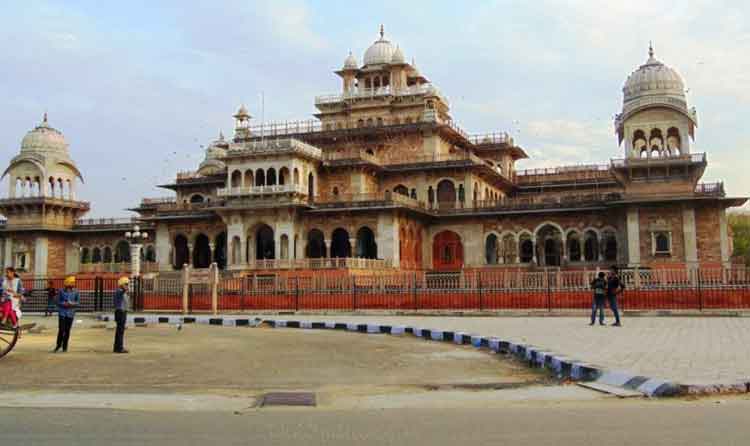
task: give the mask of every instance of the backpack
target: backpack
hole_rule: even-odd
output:
[[[599,296],[603,297],[605,295],[606,289],[606,282],[602,279],[598,278],[593,281],[592,288],[593,286],[595,296],[599,297]]]

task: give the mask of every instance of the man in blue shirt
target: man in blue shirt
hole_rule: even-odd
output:
[[[114,297],[114,301],[116,328],[113,352],[116,353],[130,353],[124,347],[124,334],[126,326],[127,316],[127,312],[129,305],[129,294],[128,296],[129,280],[127,277],[123,277],[118,280],[118,289],[117,289]]]
[[[80,304],[80,296],[78,291],[75,287],[76,280],[74,276],[69,276],[64,281],[64,288],[59,292],[57,300],[59,323],[56,347],[54,351],[56,354],[61,348],[63,352],[67,352],[70,334],[75,316],[76,307]]]

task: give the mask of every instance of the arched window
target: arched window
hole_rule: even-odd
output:
[[[308,178],[308,197],[312,199],[315,195],[314,181],[314,177],[312,173],[309,173]]]
[[[280,185],[285,185],[289,180],[289,169],[285,166],[279,170],[279,174],[278,183]]]
[[[86,264],[90,263],[91,259],[90,258],[90,252],[89,248],[85,247],[81,249],[81,264]]]
[[[647,147],[648,145],[645,134],[642,130],[636,130],[633,135],[632,148],[634,154],[638,154],[643,152]]]
[[[174,242],[174,250],[173,267],[177,270],[182,270],[183,266],[189,262],[189,255],[188,242],[185,236],[180,234],[175,237]]]
[[[568,251],[568,260],[572,262],[577,262],[581,261],[581,248],[579,236],[576,233],[572,232],[568,234],[566,244]]]
[[[255,175],[255,185],[258,186],[265,186],[266,183],[265,178],[265,172],[261,169],[257,169]]]
[[[190,203],[196,204],[197,203],[203,203],[205,200],[203,196],[199,194],[195,194],[190,197]]]
[[[604,246],[604,260],[610,262],[617,262],[617,242],[616,235],[609,231],[603,233],[602,237],[602,241]]]
[[[266,184],[270,186],[275,185],[276,185],[276,172],[274,168],[269,168],[267,172],[266,180]]]
[[[232,265],[238,265],[242,262],[241,255],[241,241],[239,236],[234,236],[232,240],[231,247],[231,261]]]
[[[486,239],[485,246],[485,260],[486,264],[491,265],[497,264],[499,260],[499,250],[498,237],[494,234],[489,234]]]
[[[295,167],[293,171],[293,184],[298,186],[300,178],[298,168]]]
[[[674,127],[670,127],[667,132],[667,147],[670,152],[673,156],[679,156],[681,153],[681,140],[679,130]]]
[[[465,201],[465,192],[463,184],[459,184],[458,195],[458,199],[460,203],[464,203]]]
[[[662,133],[660,129],[656,128],[651,130],[649,140],[649,146],[651,147],[652,151],[655,150],[660,153],[664,148],[664,141]]]
[[[449,180],[443,180],[438,183],[437,190],[437,197],[438,203],[440,208],[451,208],[455,207],[456,201],[456,192],[455,187],[453,182]]]
[[[415,188],[413,188],[412,187],[410,196],[411,198],[416,200],[417,198],[417,192]]]
[[[213,260],[217,265],[218,269],[225,269],[227,264],[227,234],[224,232],[220,232],[216,237],[214,241],[214,247]]]
[[[148,262],[152,263],[156,262],[156,254],[155,249],[153,245],[148,245],[145,250],[145,261]]]
[[[338,187],[334,186],[332,192],[332,193],[334,197],[338,197],[339,193]]]
[[[104,248],[103,253],[103,263],[112,263],[112,249],[108,246]]]
[[[92,251],[92,256],[91,263],[97,264],[102,262],[102,258],[101,249],[98,247],[94,247]]]
[[[511,264],[516,262],[517,249],[515,237],[511,234],[506,234],[502,240],[502,254],[501,259],[504,264]]]
[[[289,257],[289,238],[287,234],[283,234],[280,238],[280,259],[288,259]]]
[[[593,262],[599,260],[599,247],[598,238],[597,234],[593,231],[587,231],[584,235],[584,260],[588,262]]]
[[[254,178],[253,171],[250,169],[244,172],[244,187],[249,187],[247,188],[254,186]]]
[[[669,235],[667,232],[659,232],[654,234],[655,250],[655,254],[662,255],[669,255],[671,251],[671,245]]]
[[[367,118],[367,125],[368,127],[372,127],[373,125],[373,119],[371,118]]]
[[[242,173],[238,170],[236,170],[232,172],[231,177],[231,187],[233,188],[237,188],[241,187],[242,183]]]
[[[409,194],[409,189],[405,186],[403,184],[399,184],[394,188],[394,192],[404,196],[408,196]]]
[[[357,127],[360,128],[364,127],[364,120],[362,119],[358,119],[357,123]]]
[[[528,263],[532,262],[534,255],[534,249],[533,242],[529,234],[525,234],[520,237],[519,248],[519,259],[521,263]]]

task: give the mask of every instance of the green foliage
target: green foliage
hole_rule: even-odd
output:
[[[734,248],[733,255],[743,257],[746,264],[750,266],[750,214],[737,214],[728,214],[728,223],[732,230],[733,234],[733,240]]]

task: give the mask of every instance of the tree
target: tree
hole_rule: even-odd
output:
[[[750,266],[750,214],[744,213],[733,213],[728,215],[728,223],[731,228],[733,235],[733,244],[734,248],[733,252],[733,256],[742,257],[746,265]]]

